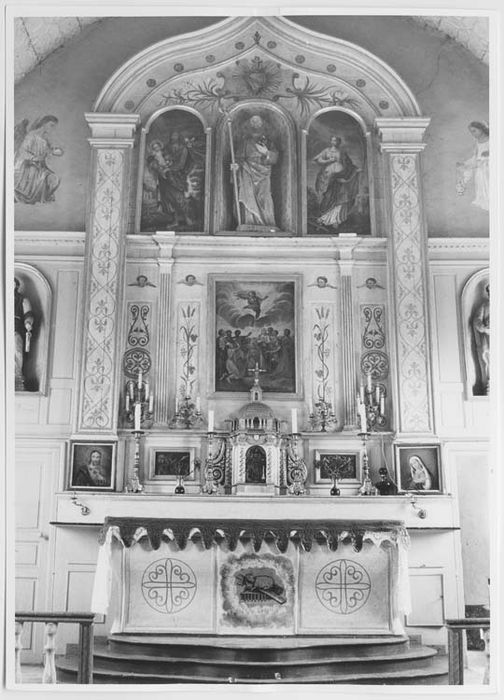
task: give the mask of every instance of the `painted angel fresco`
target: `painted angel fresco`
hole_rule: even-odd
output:
[[[458,175],[456,190],[459,196],[463,196],[469,183],[473,180],[474,188],[474,196],[473,205],[487,211],[489,210],[489,127],[487,123],[478,121],[472,121],[468,127],[469,131],[475,140],[475,144],[472,156],[467,160],[457,163]]]
[[[216,319],[215,382],[217,391],[247,391],[254,381],[250,371],[257,365],[262,371],[261,386],[266,391],[294,393],[295,389],[295,335],[294,312],[294,282],[222,282],[216,282]]]
[[[64,152],[62,148],[53,144],[52,137],[53,132],[58,123],[58,118],[53,115],[47,115],[36,120],[29,127],[29,120],[25,119],[15,126],[14,141],[15,152],[14,167],[14,190],[15,202],[31,204],[51,202],[55,200],[54,194],[60,184],[60,179],[51,169],[48,164],[48,160],[53,156],[62,156]]]

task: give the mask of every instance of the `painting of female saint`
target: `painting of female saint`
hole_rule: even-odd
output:
[[[143,181],[141,227],[142,231],[164,230],[187,231],[204,231],[205,162],[206,148],[206,140],[202,124],[196,116],[184,110],[171,110],[160,115],[152,124],[146,139]]]
[[[401,491],[418,491],[441,492],[441,484],[440,449],[439,445],[416,445],[418,446],[395,445],[397,470],[398,484]]]
[[[295,283],[291,281],[215,281],[215,294],[216,335],[215,344],[215,390],[226,392],[247,392],[253,384],[253,370],[257,364],[260,370],[260,385],[265,392],[292,393],[296,392],[295,349]]]
[[[336,109],[319,115],[310,125],[307,142],[307,226],[308,234],[321,235],[333,235],[343,232],[351,232],[361,235],[370,234],[369,195],[366,152],[366,144],[360,125],[349,115]]]
[[[458,175],[456,189],[458,196],[463,196],[470,182],[472,181],[474,188],[472,204],[477,207],[486,211],[489,211],[489,125],[485,122],[473,121],[469,124],[468,129],[475,142],[473,153],[467,160],[457,163]]]
[[[53,133],[58,123],[58,118],[53,115],[47,115],[36,120],[29,127],[29,120],[25,119],[15,126],[14,141],[15,156],[14,161],[14,192],[15,202],[28,204],[47,203],[55,200],[55,192],[60,184],[60,179],[49,166],[48,162],[52,156],[61,157],[64,152],[62,148],[53,143]]]

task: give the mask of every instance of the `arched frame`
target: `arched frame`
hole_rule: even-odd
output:
[[[196,117],[201,123],[206,141],[205,168],[205,179],[204,220],[203,233],[209,233],[211,190],[211,165],[212,143],[212,130],[204,116],[197,110],[189,106],[179,105],[167,106],[153,112],[148,118],[146,122],[141,128],[138,162],[134,232],[141,233],[141,223],[143,184],[145,165],[146,143],[152,125],[161,115],[174,111],[183,111]]]

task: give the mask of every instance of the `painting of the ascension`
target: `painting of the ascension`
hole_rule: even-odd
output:
[[[190,232],[204,230],[204,200],[206,140],[202,124],[196,116],[184,110],[176,109],[165,112],[155,119],[146,138],[142,196],[141,231],[169,230]]]
[[[323,113],[314,119],[309,129],[307,143],[307,232],[312,235],[335,235],[341,233],[355,233],[359,235],[371,234],[369,203],[369,187],[367,169],[366,142],[361,127],[355,119],[346,113],[338,110],[332,110]]]
[[[215,315],[216,319],[215,358],[215,389],[219,392],[244,392],[250,389],[254,380],[253,371],[256,366],[260,369],[260,385],[265,392],[294,393],[296,389],[295,306],[295,281],[221,281],[215,282]]]

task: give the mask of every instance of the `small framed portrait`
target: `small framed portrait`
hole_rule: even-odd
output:
[[[111,491],[115,490],[115,476],[116,444],[111,442],[74,442],[71,446],[71,466],[69,482],[69,488],[73,490],[88,490]]]
[[[395,445],[395,451],[396,469],[398,477],[398,486],[401,491],[413,491],[438,493],[442,491],[440,452],[440,446],[435,444],[429,445]]]
[[[181,476],[185,481],[194,480],[195,454],[195,447],[187,448],[172,448],[160,450],[152,450],[151,455],[149,480],[160,481],[175,481]]]
[[[339,482],[358,483],[360,480],[360,451],[348,451],[343,452],[316,450],[314,454],[314,481],[321,484],[332,483],[335,477]]]

